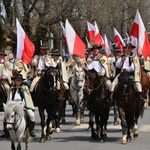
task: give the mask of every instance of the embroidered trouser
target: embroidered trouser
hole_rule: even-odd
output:
[[[35,122],[35,116],[34,112],[30,109],[26,109],[26,111],[29,117],[32,122]]]
[[[117,86],[118,80],[118,76],[121,74],[118,74],[115,78],[112,83],[111,90],[112,93],[114,91],[116,84]]]

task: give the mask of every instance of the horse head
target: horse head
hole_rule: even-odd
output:
[[[76,80],[76,83],[79,88],[82,88],[84,86],[85,80],[85,73],[84,69],[80,66],[75,66],[74,76]]]
[[[95,69],[90,69],[92,70],[86,70],[85,85],[85,91],[90,94],[93,90],[94,88],[98,86],[99,82],[99,76]]]
[[[3,104],[4,106],[4,113],[6,124],[6,128],[9,130],[13,129],[13,128],[19,119],[20,117],[21,119],[24,115],[24,111],[23,108],[18,102],[10,101],[6,104],[7,105]]]

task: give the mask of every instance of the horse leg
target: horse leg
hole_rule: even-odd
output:
[[[149,83],[149,87],[148,96],[148,106],[150,106],[150,85]]]
[[[115,100],[114,102],[114,124],[115,126],[120,124],[120,119],[119,118],[117,105]]]
[[[46,120],[46,126],[47,124],[46,131],[46,140],[50,140],[51,138],[49,134],[49,127],[51,120],[50,114],[48,112],[48,116]]]
[[[82,104],[80,111],[81,112],[80,121],[82,123],[84,123],[84,116],[85,104],[83,101]]]
[[[121,143],[124,144],[128,143],[127,142],[127,123],[125,117],[125,113],[123,109],[121,108],[119,108],[119,113],[121,120],[122,134],[122,139]]]
[[[76,121],[75,122],[76,125],[80,125],[81,121],[80,123],[80,117],[81,113],[80,110],[81,112],[80,106],[77,106]]]
[[[17,146],[17,150],[21,150],[21,143],[19,142]]]
[[[60,116],[57,114],[54,115],[55,121],[55,131],[56,133],[60,133],[61,129],[60,131]]]
[[[90,111],[89,112],[89,122],[93,122],[94,118],[94,114]],[[89,124],[88,131],[91,131],[91,128]]]
[[[44,109],[39,107],[38,106],[39,113],[41,120],[41,129],[42,127],[41,133],[41,137],[39,142],[42,143],[46,142],[45,141],[45,130],[44,132],[45,125],[45,118]]]
[[[14,150],[15,150],[15,142],[13,141],[11,141],[11,149]]]

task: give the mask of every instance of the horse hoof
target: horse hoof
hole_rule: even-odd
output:
[[[138,137],[138,134],[134,134],[133,137],[136,138]]]
[[[89,131],[91,131],[91,127],[90,126],[86,129]]]
[[[61,132],[60,128],[56,128],[55,131],[56,133],[60,133]]]
[[[80,120],[76,120],[75,123],[77,126],[80,125]]]
[[[102,137],[100,140],[100,143],[104,143],[104,139]]]
[[[81,123],[84,123],[84,119],[83,116],[80,120]]]
[[[127,144],[127,139],[124,139],[124,141],[123,139],[121,143],[123,144]]]
[[[127,142],[130,143],[131,141],[131,136],[127,137]]]
[[[51,140],[51,139],[50,135],[47,135],[46,138],[46,140]]]
[[[40,138],[39,143],[45,143],[45,139],[44,138]]]
[[[64,123],[66,123],[66,119],[64,117],[61,122]]]

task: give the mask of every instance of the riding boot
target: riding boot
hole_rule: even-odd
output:
[[[35,122],[36,121],[32,122],[34,121],[30,121],[30,134],[32,137],[36,137],[35,130],[34,132]]]
[[[6,122],[3,122],[4,130],[3,128],[3,133],[4,134],[0,135],[1,138],[9,138],[9,133],[7,129],[6,128]]]
[[[142,92],[138,92],[138,93],[140,100],[141,104],[145,105],[143,104],[146,102],[143,96],[143,93]]]

